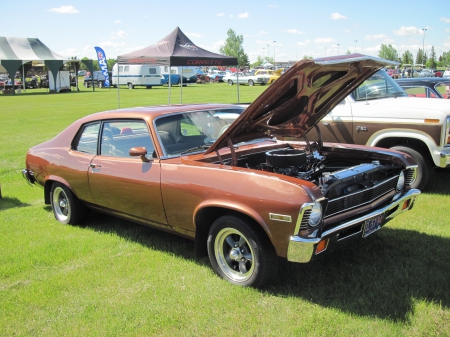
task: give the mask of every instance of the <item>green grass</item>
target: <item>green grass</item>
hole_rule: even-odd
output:
[[[94,92],[83,89],[75,93],[46,94],[44,90],[29,90],[16,96],[0,95],[2,126],[0,134],[0,180],[3,196],[0,200],[0,336],[347,336],[450,336],[450,224],[448,217],[450,186],[450,172],[442,170],[437,171],[430,189],[420,197],[413,211],[396,218],[378,233],[310,265],[282,263],[275,283],[263,289],[245,289],[232,285],[214,275],[207,258],[195,259],[193,242],[169,234],[122,220],[94,213],[80,226],[64,226],[55,221],[50,208],[43,203],[42,188],[28,186],[20,175],[28,148],[52,137],[76,119],[97,111],[117,108],[117,90],[98,89]],[[238,102],[233,94],[236,87],[224,83],[183,87],[183,102]],[[121,107],[160,104],[167,104],[167,87],[150,89],[121,90]],[[265,87],[240,87],[246,102],[252,101]],[[174,87],[173,96],[179,95],[179,87]]]

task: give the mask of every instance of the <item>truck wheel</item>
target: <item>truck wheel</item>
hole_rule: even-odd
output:
[[[152,86],[146,86],[146,89],[152,89]]]
[[[52,209],[55,217],[58,221],[64,224],[77,224],[81,222],[84,218],[86,214],[86,207],[71,191],[68,187],[60,183],[54,182],[51,188],[50,197]]]
[[[233,85],[233,81],[232,80],[228,80],[228,85]]]
[[[132,83],[128,83],[128,87],[129,89],[133,89],[134,87]]]
[[[412,188],[416,188],[423,191],[426,187],[434,172],[433,168],[430,162],[424,158],[424,157],[421,153],[410,147],[405,145],[398,145],[400,146],[391,147],[390,149],[403,152],[408,154],[415,160],[418,165],[418,167],[416,171],[416,175],[411,185]]]
[[[101,88],[103,88],[103,82],[101,81],[98,82],[98,87]]]
[[[249,86],[253,86],[254,85],[254,81],[253,80],[249,80],[248,83]]]
[[[274,250],[268,238],[260,234],[252,228],[248,222],[238,217],[232,216],[222,216],[213,223],[208,235],[207,245],[209,258],[212,266],[217,275],[234,284],[242,286],[252,286],[257,287],[269,282],[274,274],[276,257]]]

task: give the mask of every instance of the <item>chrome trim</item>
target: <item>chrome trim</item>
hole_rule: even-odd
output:
[[[23,169],[22,171],[22,175],[23,177],[27,182],[30,186],[33,186],[36,181],[35,177],[34,176],[33,172],[27,169]]]
[[[311,238],[307,238],[296,235],[290,237],[287,254],[287,260],[292,262],[305,263],[309,262],[313,258],[314,254],[315,246],[323,239],[344,230],[360,224],[370,218],[383,214],[385,215],[383,225],[388,221],[392,219],[398,215],[411,209],[418,196],[421,194],[420,190],[415,189],[411,189],[398,199],[385,206],[370,213],[360,217],[341,224],[322,233],[319,237]],[[408,208],[402,210],[400,206],[404,202],[408,200],[411,201]]]
[[[307,203],[305,203],[301,206],[297,220],[294,232],[294,235],[298,235],[301,229],[304,229],[313,228],[313,227],[308,224],[310,212],[308,212],[305,217],[305,214],[307,211],[311,211],[315,203],[316,202],[320,203],[322,207],[322,221],[324,217],[324,210],[323,203],[326,198],[322,198],[316,199],[315,202]],[[304,216],[305,218],[303,219]]]
[[[277,214],[273,213],[269,213],[269,216],[270,220],[284,222],[292,222],[292,217],[289,215]],[[284,218],[286,219],[281,219]]]
[[[450,116],[447,116],[446,120],[445,131],[445,137],[443,141],[443,146],[445,147],[450,145],[450,142],[449,144],[448,140],[450,136]]]

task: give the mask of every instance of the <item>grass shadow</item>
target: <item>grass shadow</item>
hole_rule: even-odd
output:
[[[0,210],[4,210],[14,208],[25,207],[30,206],[30,204],[24,203],[17,198],[6,197],[2,197],[1,199],[0,197]]]

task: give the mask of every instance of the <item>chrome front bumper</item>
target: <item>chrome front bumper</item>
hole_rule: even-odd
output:
[[[420,190],[412,189],[397,199],[393,200],[390,204],[383,207],[363,216],[347,222],[342,223],[337,226],[324,231],[317,237],[309,237],[291,236],[288,248],[287,257],[288,261],[302,263],[306,263],[310,261],[319,254],[326,251],[328,248],[316,253],[316,249],[320,241],[328,239],[327,244],[331,245],[341,242],[348,241],[351,239],[363,238],[363,229],[365,221],[379,215],[383,215],[383,221],[382,226],[398,215],[409,210],[413,207],[417,197],[421,194]],[[352,235],[342,235],[349,232]],[[353,231],[348,231],[352,229]]]
[[[23,169],[22,171],[22,175],[27,182],[28,184],[32,186],[36,181],[35,177],[34,176],[33,172],[27,169]]]

